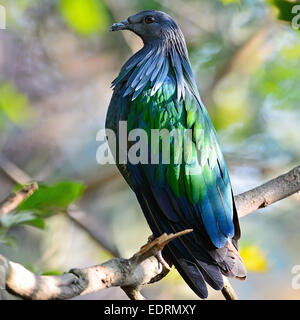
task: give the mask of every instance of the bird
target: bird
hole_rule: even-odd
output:
[[[128,150],[133,142],[128,140],[128,145],[117,147],[114,155],[118,169],[129,186],[134,192],[154,237],[158,237],[164,233],[170,234],[189,229],[194,231],[170,242],[163,250],[161,260],[165,265],[173,264],[183,279],[196,295],[203,299],[208,297],[207,284],[216,290],[222,290],[224,283],[223,276],[244,280],[247,276],[247,272],[238,250],[238,241],[241,235],[240,227],[229,175],[216,132],[200,96],[190,62],[184,36],[178,24],[165,12],[154,10],[146,10],[135,14],[122,21],[111,26],[111,31],[129,30],[142,39],[143,47],[132,56],[123,66],[119,74],[112,83],[113,93],[108,109],[105,124],[106,130],[112,130],[118,138],[125,133],[120,130],[120,120],[127,123],[127,134],[132,130],[139,129],[144,131],[150,141],[148,148],[149,153],[156,154],[151,145],[151,130],[176,130],[180,133],[178,138],[180,142],[186,130],[191,133],[187,139],[190,147],[186,150],[180,147],[173,136],[169,136],[170,152],[170,162],[163,161],[163,150],[157,150],[158,159],[156,163],[150,161],[130,161],[127,153],[125,161],[118,161]]]

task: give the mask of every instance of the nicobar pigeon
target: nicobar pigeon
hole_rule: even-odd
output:
[[[157,237],[164,233],[174,233],[187,229],[194,229],[192,232],[174,240],[163,249],[163,257],[174,265],[189,287],[201,298],[207,298],[208,294],[206,283],[216,290],[223,289],[223,275],[243,280],[246,276],[246,270],[238,251],[238,241],[240,234],[238,218],[228,172],[218,141],[215,130],[200,97],[189,61],[187,49],[184,37],[176,22],[164,12],[148,10],[138,13],[119,23],[112,24],[111,31],[130,30],[143,39],[144,46],[125,63],[116,79],[112,82],[113,92],[106,120],[106,128],[114,131],[117,137],[116,160],[119,170],[135,194],[154,236]],[[133,163],[129,161],[118,162],[123,147],[119,150],[118,135],[124,135],[119,130],[119,121],[127,121],[128,134],[132,129],[143,129],[150,139],[151,129],[167,129],[170,133],[174,128],[181,132],[187,129],[191,130],[191,149],[178,148],[174,136],[170,136],[170,163],[164,163],[161,155],[163,151],[159,149],[159,161],[155,163]],[[173,160],[179,157],[185,158],[181,162]],[[128,150],[133,143],[128,141]],[[154,153],[149,143],[149,151]]]

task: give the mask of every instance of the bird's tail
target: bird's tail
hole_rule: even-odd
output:
[[[168,251],[167,255],[170,257],[176,268],[186,282],[197,295],[202,298],[207,298],[208,293],[206,283],[214,289],[217,290],[222,290],[224,285],[223,279],[223,275],[229,277],[233,277],[240,280],[246,280],[247,272],[241,257],[236,248],[228,240],[226,244],[223,248],[212,250],[208,252],[212,259],[207,260],[207,258],[203,259],[203,255],[198,252],[192,252],[188,249],[183,257],[182,252],[177,252],[176,248],[172,244],[168,245]]]
[[[217,249],[210,251],[210,254],[215,261],[216,261],[220,268],[222,274],[228,277],[233,277],[240,280],[245,280],[247,276],[247,271],[244,264],[242,259],[238,251],[235,247],[231,242],[232,241],[227,241],[225,246],[223,248]]]
[[[245,279],[246,275],[246,270],[239,254],[237,250],[234,246],[239,238],[239,229],[237,227],[237,237],[232,239],[233,243],[227,241],[226,245],[222,248],[217,249],[213,248],[209,249],[204,243],[198,233],[194,232],[185,235],[170,242],[163,250],[163,256],[172,262],[180,274],[193,291],[201,298],[207,298],[208,294],[206,283],[216,290],[222,290],[224,285],[223,280],[223,275],[240,279]],[[149,225],[155,237],[159,236],[164,232],[169,234],[178,232],[187,228],[179,223],[171,223],[164,212],[164,206],[158,204],[151,191],[146,189],[141,192],[136,191],[137,198],[140,204]]]
[[[184,257],[182,254],[184,252],[178,252],[175,247],[170,243],[164,250],[164,256],[170,257],[172,262],[182,277],[189,286],[200,298],[205,299],[208,295],[207,284],[209,284],[213,289],[217,290],[221,290],[223,287],[223,280],[222,275],[218,266],[213,264],[202,261],[193,254],[186,252]]]

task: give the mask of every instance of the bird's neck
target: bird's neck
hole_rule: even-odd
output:
[[[123,97],[131,96],[133,101],[138,96],[147,85],[150,85],[152,95],[160,88],[170,71],[175,77],[177,85],[177,100],[184,98],[186,89],[193,91],[197,96],[198,93],[188,57],[186,46],[183,36],[181,37],[173,37],[169,36],[161,39],[144,43],[144,47],[130,58],[123,66],[119,75],[113,82],[112,86],[122,85],[123,93]]]
[[[191,91],[200,99],[197,87],[193,73],[188,55],[188,51],[186,45],[183,35],[179,28],[179,32],[176,37],[168,35],[164,38],[152,43],[145,43],[143,50],[145,50],[145,54],[151,50],[158,51],[168,59],[170,63],[168,67],[174,71],[177,84],[177,90],[182,90],[181,95],[178,91],[178,99],[182,95],[184,98],[184,92],[187,87]]]

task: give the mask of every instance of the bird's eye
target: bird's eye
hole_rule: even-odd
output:
[[[152,16],[148,16],[146,17],[145,18],[145,22],[146,24],[150,24],[154,22],[155,22],[155,18]]]

